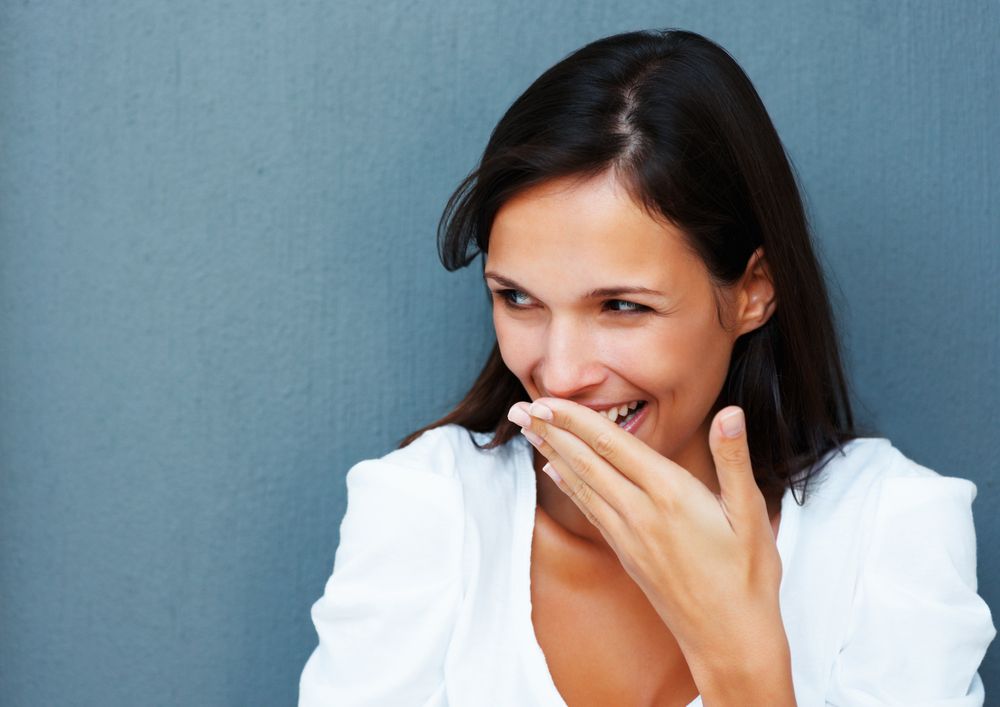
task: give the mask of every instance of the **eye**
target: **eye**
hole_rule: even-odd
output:
[[[625,309],[612,310],[623,313],[639,313],[647,311],[652,311],[650,307],[629,301],[623,300],[608,300],[605,304],[618,303],[626,306]]]
[[[526,309],[529,305],[523,302],[516,301],[517,296],[526,299],[530,299],[521,292],[514,289],[503,289],[494,291],[494,295],[500,298],[508,308],[517,310]],[[650,307],[629,301],[623,300],[607,300],[603,305],[623,305],[623,308],[616,308],[612,307],[610,311],[623,314],[635,314],[652,311]]]
[[[494,294],[502,299],[507,306],[517,309],[524,308],[526,305],[512,301],[511,296],[514,295],[523,295],[520,291],[512,289],[505,289],[494,291]]]

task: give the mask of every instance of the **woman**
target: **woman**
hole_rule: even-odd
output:
[[[767,112],[745,74],[723,48],[683,30],[625,33],[593,42],[550,68],[510,107],[493,132],[479,166],[455,191],[441,220],[441,260],[452,271],[481,256],[498,341],[477,382],[449,415],[408,436],[396,451],[352,466],[334,571],[312,613],[320,643],[302,671],[300,705],[793,705],[984,704],[984,690],[977,669],[995,633],[990,610],[977,593],[971,481],[939,474],[905,457],[885,439],[861,436],[854,424],[831,310],[793,173]]]

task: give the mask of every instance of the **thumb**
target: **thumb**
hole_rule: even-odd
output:
[[[739,406],[728,406],[717,413],[712,423],[709,442],[716,468],[723,502],[735,527],[737,523],[757,521],[762,507],[766,518],[766,504],[754,478],[747,438],[744,412]]]

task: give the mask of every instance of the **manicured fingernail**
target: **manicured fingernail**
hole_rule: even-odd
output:
[[[543,442],[542,438],[537,435],[530,430],[526,428],[522,428],[521,433],[532,443],[537,446],[541,445]]]
[[[744,431],[744,415],[742,410],[736,410],[721,418],[721,424],[723,432],[727,437],[733,438],[738,436]]]
[[[553,411],[542,403],[534,402],[529,407],[528,412],[532,415],[540,419],[547,420],[553,420]]]
[[[531,424],[531,416],[526,412],[516,403],[508,412],[508,419],[512,422],[520,426],[525,427]]]
[[[542,469],[556,482],[561,481],[561,477],[553,468],[550,463],[546,463]]]

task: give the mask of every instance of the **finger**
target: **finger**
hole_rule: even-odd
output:
[[[747,437],[744,412],[737,406],[727,406],[716,415],[711,426],[709,440],[721,490],[721,499],[734,530],[755,526],[762,518],[767,519],[766,503],[756,483],[752,467]]]
[[[529,424],[525,427],[538,441],[527,435],[529,440],[549,462],[562,479],[557,486],[573,500],[587,518],[595,525],[605,531],[614,532],[619,525],[631,499],[623,495],[630,485],[627,480],[581,440],[568,432],[547,424],[543,421],[531,417]],[[519,403],[514,407],[527,408],[527,403]]]
[[[538,398],[528,409],[529,413],[552,414],[546,422],[568,432],[580,439],[617,470],[634,486],[650,494],[655,491],[662,491],[665,482],[664,477],[674,473],[679,477],[687,472],[652,449],[646,444],[614,423],[605,415],[578,403],[558,398]]]
[[[616,512],[606,500],[574,474],[571,467],[560,455],[549,448],[546,465],[548,474],[552,477],[558,488],[572,500],[589,522],[601,531],[610,542],[610,527],[615,524]]]

